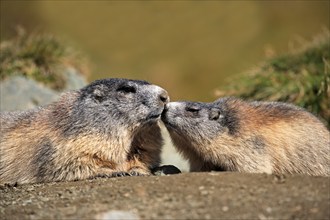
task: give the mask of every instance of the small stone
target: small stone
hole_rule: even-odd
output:
[[[267,207],[266,210],[267,213],[271,213],[272,212],[272,208],[271,207]]]
[[[130,195],[129,193],[126,193],[122,196],[127,197],[131,196]]]
[[[317,213],[318,212],[318,208],[311,208],[310,211],[312,213]]]
[[[119,210],[113,210],[103,213],[101,213],[95,216],[98,219],[104,220],[109,219],[123,220],[128,219],[136,220],[140,219],[138,215],[129,211]]]
[[[29,192],[31,191],[35,191],[34,187],[33,186],[28,188],[25,190]]]
[[[229,207],[227,206],[223,206],[222,209],[222,211],[227,212],[229,209]]]
[[[197,189],[202,190],[206,188],[203,186],[201,186]]]
[[[32,202],[32,200],[30,199],[23,201],[22,204],[24,206],[28,204],[31,204]]]
[[[204,196],[209,194],[208,191],[204,190],[202,192],[201,190],[201,195]]]
[[[40,200],[44,202],[50,201],[49,200],[49,199],[45,197],[41,197]]]
[[[266,220],[267,218],[265,215],[260,213],[259,215],[258,213],[258,218],[261,220]]]

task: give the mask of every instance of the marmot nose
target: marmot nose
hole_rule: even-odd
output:
[[[165,104],[167,104],[169,102],[169,98],[168,94],[164,89],[159,95],[159,97],[160,101],[164,103]]]

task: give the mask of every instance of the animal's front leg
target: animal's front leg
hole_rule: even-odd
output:
[[[133,167],[127,172],[132,176],[147,176],[151,175],[151,172],[149,170],[142,167]]]
[[[100,169],[93,175],[88,179],[103,178],[124,177],[131,176],[147,176],[151,175],[151,171],[150,170],[145,164],[138,160],[139,159],[133,158],[135,159],[128,160],[121,164],[118,164],[115,169],[110,169],[104,168]]]
[[[150,171],[149,171],[142,167],[132,167],[128,170],[124,171],[101,172],[91,176],[89,179],[102,178],[108,178],[119,177],[136,176],[145,176],[150,175]]]
[[[107,178],[118,177],[137,176],[141,176],[150,175],[151,173],[147,166],[135,157],[133,157],[123,162],[119,163],[104,161],[99,160],[97,166],[98,164],[98,168],[97,168],[95,173],[91,176],[92,180],[94,178]]]
[[[129,176],[147,176],[151,175],[151,171],[150,170],[145,163],[144,163],[137,157],[133,157],[121,165],[123,170],[129,174]]]

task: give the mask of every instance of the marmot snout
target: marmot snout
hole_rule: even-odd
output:
[[[234,98],[223,98],[211,103],[191,102],[173,102],[168,104],[164,111],[162,118],[176,147],[189,161],[191,171],[205,171],[216,170],[220,171],[261,172],[282,174],[287,173],[298,173],[312,175],[330,176],[330,135],[328,130],[316,117],[304,110],[290,104],[275,102],[247,102]]]
[[[163,89],[144,81],[121,79],[107,79],[96,81],[80,90],[66,93],[57,101],[47,106],[32,110],[21,112],[0,112],[1,131],[0,138],[0,182],[17,182],[22,183],[56,181],[85,179],[97,176],[105,176],[150,174],[150,169],[159,165],[162,139],[158,122],[165,105],[168,101],[168,93]]]

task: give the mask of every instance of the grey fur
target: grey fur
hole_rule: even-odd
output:
[[[234,98],[223,98],[211,103],[191,102],[177,102],[168,104],[162,116],[164,122],[177,149],[190,161],[190,171],[201,171],[220,170],[245,172],[290,173],[330,176],[330,134],[326,127],[314,116],[303,109],[293,105],[279,102],[247,102]]]
[[[168,96],[166,91],[145,81],[122,79],[106,79],[96,81],[78,91],[73,91],[63,94],[59,100],[46,106],[23,112],[0,112],[1,127],[0,142],[0,183],[9,182],[27,183],[84,179],[96,176],[110,176],[114,173],[123,172],[148,175],[151,168],[159,165],[162,139],[158,122],[165,105],[168,101]]]

